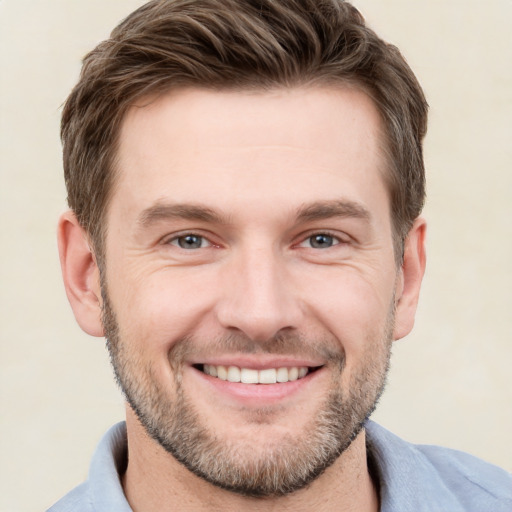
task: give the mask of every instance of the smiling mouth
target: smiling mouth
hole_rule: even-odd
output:
[[[203,364],[195,367],[209,376],[233,383],[256,384],[270,384],[283,383],[295,381],[303,378],[307,375],[317,370],[322,367],[291,367],[269,368],[259,370],[234,366],[213,365]]]

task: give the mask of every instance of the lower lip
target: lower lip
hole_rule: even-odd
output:
[[[323,370],[319,369],[311,373],[300,379],[284,383],[268,384],[246,384],[242,383],[225,381],[215,377],[210,376],[194,368],[192,369],[202,381],[216,391],[229,396],[248,405],[259,405],[276,403],[293,395],[299,392],[304,388],[308,386],[322,374]]]

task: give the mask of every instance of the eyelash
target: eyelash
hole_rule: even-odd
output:
[[[340,245],[349,243],[341,237],[329,231],[316,231],[311,233],[310,233],[305,237],[302,240],[297,246],[311,249],[328,249]],[[327,247],[319,248],[321,247],[313,247],[309,245],[305,247],[305,244],[311,244],[311,241],[316,237],[326,237],[332,239],[333,243]]]
[[[295,245],[296,247],[323,250],[347,243],[347,241],[342,239],[340,236],[328,231],[320,231],[311,233],[304,237],[303,237],[301,242]],[[187,251],[191,250],[204,249],[210,247],[215,247],[216,245],[204,235],[193,232],[186,232],[181,234],[175,235],[171,238],[164,241],[164,244],[174,246]],[[324,237],[332,239],[333,243],[325,247],[313,247],[310,245],[306,246],[305,244],[311,244],[311,241],[316,237]],[[188,237],[200,239],[200,247],[184,247],[180,245],[179,241]]]
[[[191,232],[187,232],[180,234],[176,235],[169,239],[163,242],[168,245],[172,245],[184,250],[205,249],[203,248],[211,247],[215,245],[205,236],[197,233]],[[188,237],[193,238],[193,237],[201,239],[201,247],[192,247],[186,248],[178,244],[181,239],[185,239]],[[206,242],[207,246],[203,246],[203,242]]]

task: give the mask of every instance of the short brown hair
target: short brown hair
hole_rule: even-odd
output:
[[[149,94],[161,94],[172,88],[192,86],[213,89],[269,89],[277,87],[316,84],[354,84],[371,96],[383,119],[388,167],[386,178],[389,189],[396,250],[400,248],[413,222],[421,212],[424,203],[425,185],[422,143],[427,123],[427,104],[419,83],[397,48],[385,42],[366,26],[362,15],[350,4],[341,0],[154,0],[140,7],[116,27],[108,40],[104,41],[85,57],[79,81],[68,98],[63,111],[61,133],[63,144],[65,178],[69,205],[92,240],[97,256],[101,258],[105,229],[105,214],[115,181],[115,163],[120,125],[127,110],[137,99]]]

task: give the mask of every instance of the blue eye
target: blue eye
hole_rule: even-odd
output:
[[[170,243],[179,246],[180,248],[189,250],[202,248],[207,246],[208,244],[207,240],[203,237],[198,235],[192,234],[188,234],[174,238]]]
[[[336,238],[328,234],[323,233],[319,233],[309,237],[306,242],[309,242],[310,247],[317,249],[322,249],[329,248],[339,243]]]

